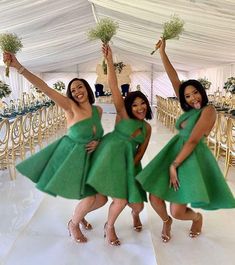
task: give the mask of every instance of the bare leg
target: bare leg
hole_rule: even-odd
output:
[[[87,242],[87,238],[81,232],[79,224],[84,222],[84,216],[88,213],[92,206],[95,202],[95,196],[90,196],[81,200],[76,207],[72,218],[69,222],[68,224],[68,228],[70,233],[70,235],[72,235],[75,241],[81,243]]]
[[[95,201],[90,210],[88,211],[91,212],[103,206],[107,203],[108,200],[107,197],[101,194],[96,194],[95,197]]]
[[[108,200],[107,197],[101,194],[96,194],[95,197],[95,201],[92,206],[87,213],[91,212],[101,207],[106,204],[107,200]],[[80,223],[83,227],[83,228],[87,230],[91,230],[93,228],[91,224],[85,219],[85,215],[83,219],[82,219]]]
[[[191,237],[197,237],[199,234],[200,236],[203,220],[202,215],[199,213],[197,213],[190,208],[188,208],[186,204],[173,204],[172,202],[171,207],[171,213],[174,218],[181,220],[192,220],[192,224],[189,235]]]
[[[172,218],[168,215],[166,207],[165,201],[159,198],[152,194],[150,194],[149,199],[151,204],[153,208],[160,217],[161,218],[163,222],[162,235],[161,234],[162,240],[165,244],[166,243],[171,239],[171,233],[170,235],[172,220]]]
[[[128,206],[132,208],[133,225],[134,229],[136,232],[140,232],[142,229],[142,225],[139,215],[141,211],[142,211],[144,207],[144,203],[129,203]]]
[[[117,246],[121,244],[116,234],[114,224],[120,214],[125,207],[127,203],[128,202],[124,199],[121,199],[113,198],[113,200],[111,204],[110,205],[108,215],[108,220],[104,228],[104,235],[105,237],[107,233],[108,242],[112,245]]]

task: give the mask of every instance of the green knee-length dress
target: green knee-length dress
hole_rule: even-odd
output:
[[[87,143],[93,140],[100,140],[103,135],[103,129],[100,120],[98,110],[96,106],[92,106],[92,116],[76,123],[69,128],[66,135],[55,141],[40,151],[17,165],[16,167],[19,172],[35,182],[38,189],[54,196],[60,195],[59,196],[71,199],[79,199],[98,193],[92,188],[85,185],[87,174],[90,167],[91,159],[93,153],[88,154],[85,148]]]
[[[146,193],[135,179],[136,174],[141,170],[141,164],[135,167],[134,163],[134,159],[138,146],[143,143],[146,137],[146,125],[144,121],[132,119],[123,119],[116,125],[114,130],[103,137],[92,159],[92,166],[88,174],[87,183],[100,193],[113,198],[127,199],[129,203],[137,203],[146,201]]]
[[[167,201],[182,204],[186,204],[191,203],[192,207],[210,210],[225,208],[235,208],[235,200],[213,155],[205,143],[205,139],[201,139],[193,151],[183,162],[177,169],[180,188],[175,192],[173,188],[169,188],[169,167],[183,147],[185,143],[189,138],[194,127],[201,114],[201,110],[193,109],[181,115],[176,123],[176,128],[180,131],[168,143],[142,171],[138,174],[136,178],[142,186],[144,190]],[[181,125],[185,120],[185,127],[181,129]]]

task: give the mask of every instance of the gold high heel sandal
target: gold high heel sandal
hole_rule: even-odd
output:
[[[85,243],[87,242],[87,238],[82,234],[80,229],[79,226],[80,225],[73,224],[72,219],[68,222],[68,226],[69,236],[72,237],[73,237],[74,241],[78,243]]]
[[[166,243],[171,239],[171,235],[170,234],[172,222],[173,222],[171,217],[169,215],[168,218],[165,220],[163,220],[163,225],[167,225],[169,227],[166,227],[165,232],[164,234],[162,231],[161,239],[162,237],[162,242]]]
[[[133,227],[136,232],[141,232],[142,230],[142,226],[139,216],[139,214],[135,214],[132,210],[131,214],[132,212],[133,219],[133,223],[134,223]],[[140,224],[138,225],[134,224],[136,223]]]
[[[115,246],[120,246],[121,244],[121,243],[117,236],[116,235],[114,228],[114,226],[113,225],[109,225],[108,226],[107,221],[104,226],[104,237],[105,239],[107,235],[107,240],[110,245]],[[116,239],[112,240],[109,239],[108,232],[107,232],[110,228],[110,230],[113,229],[114,231],[114,232]]]
[[[88,222],[87,221],[85,218],[83,218],[80,223],[85,230],[92,230],[93,229],[92,225]]]
[[[189,235],[191,238],[194,238],[200,235],[201,234],[201,230],[203,221],[203,218],[201,213],[197,213],[197,215],[195,219],[194,219],[190,230]]]

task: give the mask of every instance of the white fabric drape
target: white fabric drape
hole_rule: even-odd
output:
[[[234,24],[235,4],[233,0],[224,1],[220,0],[197,1],[179,0],[175,1],[167,0],[152,1],[148,0],[135,0],[131,1],[121,0],[69,0],[65,1],[61,0],[26,0],[22,1],[13,0],[9,1],[0,1],[1,14],[0,19],[0,33],[14,32],[22,39],[23,49],[17,56],[21,63],[30,70],[41,74],[50,85],[59,79],[67,83],[74,76],[86,77],[91,85],[94,86],[96,65],[102,61],[101,46],[100,41],[89,41],[87,35],[87,31],[96,25],[95,16],[98,20],[108,16],[119,23],[119,28],[111,43],[114,53],[118,60],[131,65],[133,72],[131,86],[135,87],[139,83],[148,93],[152,83],[153,95],[159,94],[165,97],[174,95],[168,79],[162,74],[164,70],[158,52],[152,56],[150,53],[154,47],[155,43],[162,34],[163,23],[169,20],[171,15],[178,14],[185,22],[185,30],[179,40],[167,40],[167,52],[171,61],[178,72],[183,73],[182,79],[202,77],[208,78],[212,83],[210,92],[222,87],[227,78],[235,75],[235,29]],[[13,91],[11,98],[17,98],[24,91],[29,89],[29,84],[17,74],[12,71],[9,79],[5,79],[3,63],[1,60],[0,65],[0,79],[9,83]],[[92,3],[94,7],[94,15],[92,9]],[[58,73],[55,78],[54,73]]]

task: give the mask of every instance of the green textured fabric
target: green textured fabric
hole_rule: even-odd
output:
[[[205,138],[201,139],[189,157],[177,168],[180,187],[178,191],[174,191],[173,188],[169,188],[169,169],[170,165],[174,160],[182,148],[184,144],[188,139],[201,113],[201,110],[192,109],[180,116],[176,124],[176,128],[180,131],[168,143],[142,171],[138,174],[136,178],[140,183],[144,190],[161,198],[170,202],[182,204],[191,203],[192,207],[205,209],[206,210],[212,210],[224,208],[235,208],[235,200],[213,155],[205,143]],[[180,126],[183,121],[187,121],[185,128],[181,128]]]
[[[87,183],[97,190],[100,193],[115,198],[127,199],[129,203],[134,203],[146,201],[146,194],[141,187],[139,183],[135,181],[135,176],[141,169],[141,165],[134,167],[134,157],[137,149],[140,144],[143,143],[146,137],[146,126],[144,121],[142,121],[131,119],[122,119],[115,127],[114,131],[104,136],[95,153],[92,159],[92,166],[88,175]],[[134,136],[132,135],[139,130],[138,135]]]
[[[103,135],[103,129],[100,120],[98,110],[94,105],[92,108],[92,117],[81,121],[73,125],[68,129],[67,134],[49,145],[40,151],[17,165],[16,167],[19,172],[35,182],[38,189],[54,196],[58,195],[62,197],[73,199],[80,199],[93,194],[98,193],[92,188],[85,185],[88,169],[89,171],[92,154],[88,154],[85,149],[86,144],[93,140],[100,140]],[[94,127],[95,129],[95,135],[94,132]]]

